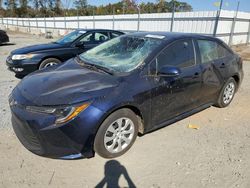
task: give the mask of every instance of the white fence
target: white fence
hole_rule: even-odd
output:
[[[137,14],[123,15],[88,16],[74,17],[63,17],[41,18],[4,18],[0,19],[0,25],[4,26],[7,29],[15,28],[16,30],[24,29],[28,32],[37,32],[44,33],[48,31],[54,32],[56,30],[59,35],[63,35],[70,30],[81,28],[85,29],[90,28],[112,29],[126,31],[169,31],[178,32],[197,33],[214,36],[220,38],[230,45],[233,44],[250,43],[250,13],[221,10],[221,12],[217,11],[180,12],[172,14],[172,13]]]

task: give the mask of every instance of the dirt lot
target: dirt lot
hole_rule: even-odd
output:
[[[240,89],[231,105],[225,109],[220,109],[212,107],[174,124],[139,138],[129,152],[123,156],[115,160],[106,160],[96,156],[95,158],[72,161],[55,160],[39,157],[26,150],[18,141],[12,130],[10,120],[10,113],[7,100],[9,94],[13,88],[19,81],[6,69],[5,60],[9,52],[14,49],[25,45],[46,42],[46,40],[35,36],[20,34],[16,35],[11,35],[11,40],[16,45],[8,45],[0,46],[0,161],[0,188],[23,187],[102,187],[102,183],[108,183],[110,187],[133,187],[133,186],[146,188],[185,187],[203,187],[224,188],[237,187],[250,188],[250,131],[249,127],[250,119],[250,110],[249,106],[250,94],[250,62],[244,62],[245,78]],[[198,130],[186,128],[189,123],[200,126]],[[245,54],[250,52],[250,48],[243,47]]]

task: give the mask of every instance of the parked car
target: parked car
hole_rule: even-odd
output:
[[[9,42],[9,38],[6,32],[7,31],[1,30],[0,31],[0,44],[6,43]]]
[[[80,29],[72,32],[60,39],[54,42],[46,44],[35,45],[13,50],[7,58],[6,63],[8,67],[11,71],[15,72],[17,78],[21,78],[34,71],[58,64],[59,64],[67,60],[100,44],[110,39],[114,38],[123,34],[125,34],[119,31],[98,29],[88,29],[90,30],[84,29]]]
[[[242,59],[236,54],[224,43],[220,40],[212,37],[190,34],[155,32],[129,34],[113,39],[69,60],[64,64],[38,71],[24,78],[13,91],[9,101],[12,114],[12,122],[15,133],[19,139],[27,149],[38,155],[54,158],[69,159],[84,157],[93,157],[95,152],[105,158],[117,157],[123,154],[131,147],[139,133],[144,134],[172,123],[211,106],[225,107],[230,104],[243,79]]]

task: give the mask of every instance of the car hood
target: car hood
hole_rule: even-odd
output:
[[[25,54],[35,52],[41,51],[54,49],[61,48],[65,47],[66,46],[56,43],[48,43],[46,44],[41,44],[29,46],[17,49],[11,52],[12,55],[17,54]]]
[[[115,76],[107,74],[102,72],[98,72],[84,68],[76,63],[73,63],[74,59],[64,64],[55,68],[43,71],[39,71],[23,79],[17,86],[14,90],[12,94],[14,99],[19,103],[26,105],[44,106],[63,105],[68,105],[90,100],[92,100],[97,97],[108,95],[114,87],[118,87],[118,78]]]

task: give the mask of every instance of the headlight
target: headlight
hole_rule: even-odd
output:
[[[55,123],[57,124],[61,124],[69,121],[75,118],[78,114],[86,109],[90,104],[91,103],[85,103],[79,106],[66,107],[58,108],[52,108],[28,106],[27,105],[26,110],[33,112],[39,113],[43,113],[52,114],[56,116],[56,119]]]
[[[86,109],[89,105],[89,103],[86,103],[82,105],[77,107],[69,107],[62,109],[56,110],[55,113],[57,117],[56,124],[61,124],[71,120],[75,118],[78,114]]]
[[[36,54],[16,54],[18,55],[13,55],[12,58],[12,60],[18,60],[29,59],[33,58]]]

